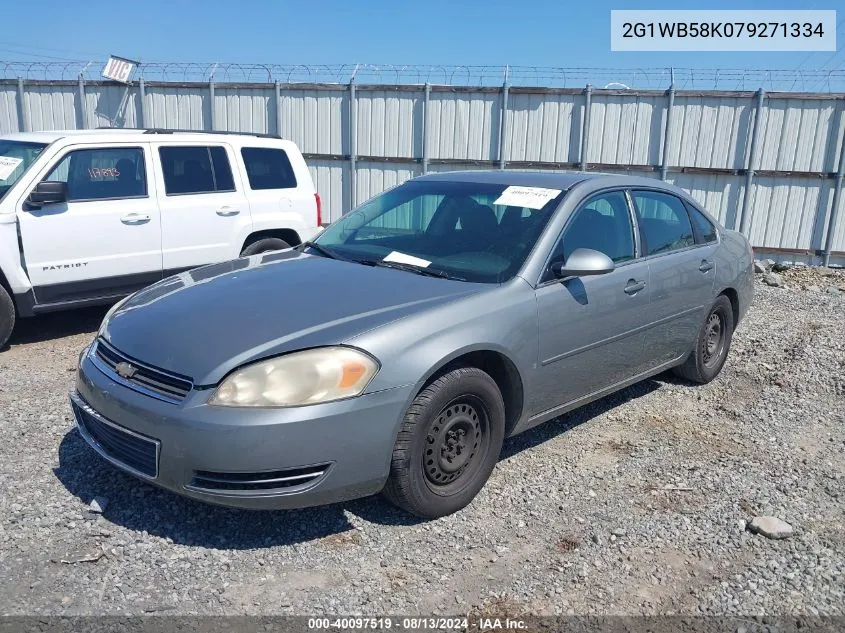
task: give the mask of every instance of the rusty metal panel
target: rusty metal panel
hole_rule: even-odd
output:
[[[579,144],[584,97],[580,95],[564,94],[535,94],[513,93],[509,95],[508,106],[509,123],[505,140],[505,156],[507,160],[513,161],[574,162],[578,161]]]
[[[85,91],[87,111],[87,118],[90,127],[138,127],[138,114],[140,107],[138,91],[136,86],[108,85],[98,85],[96,86],[87,86]]]
[[[363,156],[379,156],[418,157],[422,155],[423,106],[424,92],[357,90],[356,94],[357,104],[357,154]]]
[[[825,221],[832,197],[832,181],[802,178],[788,178],[758,177],[752,187],[751,221],[749,225],[749,238],[753,246],[804,249],[819,249],[823,247],[823,237],[825,229]]]

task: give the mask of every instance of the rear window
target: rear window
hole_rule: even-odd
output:
[[[250,188],[254,190],[282,189],[295,188],[297,184],[295,174],[285,151],[280,149],[272,148],[252,148],[244,147],[241,151],[248,177]]]
[[[171,146],[158,148],[162,165],[166,194],[171,195],[235,191],[233,175],[225,148],[221,146]]]

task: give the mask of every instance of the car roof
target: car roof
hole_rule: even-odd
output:
[[[592,190],[607,187],[645,187],[653,189],[660,189],[688,197],[689,194],[670,183],[654,178],[600,172],[550,171],[529,171],[492,169],[490,170],[468,170],[431,173],[414,179],[414,180],[470,182],[547,188],[567,190],[579,183],[590,181]]]
[[[115,139],[141,141],[172,139],[197,138],[207,140],[211,137],[222,136],[245,139],[265,138],[282,141],[281,137],[257,133],[234,133],[218,131],[207,131],[179,130],[152,128],[100,128],[80,130],[60,130],[3,134],[0,138],[13,141],[44,143],[49,144],[61,139],[74,137],[99,142],[111,141]]]

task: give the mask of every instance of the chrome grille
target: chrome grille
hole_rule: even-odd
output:
[[[89,444],[105,457],[117,465],[144,476],[153,478],[157,477],[157,466],[159,445],[158,441],[122,427],[103,418],[77,396],[71,396],[72,407],[80,432]]]
[[[179,402],[185,398],[193,387],[192,380],[186,377],[167,373],[161,370],[151,367],[123,354],[102,340],[98,338],[94,352],[96,358],[111,377],[143,393],[173,402]],[[130,376],[123,375],[118,370],[118,366],[121,362],[132,366],[134,373]]]
[[[321,478],[329,468],[330,464],[317,465],[273,471],[253,472],[226,472],[196,471],[193,478],[188,487],[193,489],[215,491],[266,491],[305,486]]]

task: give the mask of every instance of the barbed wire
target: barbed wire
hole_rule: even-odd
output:
[[[673,81],[676,89],[701,90],[764,90],[814,92],[845,92],[845,68],[764,69],[631,68],[550,67],[538,66],[347,64],[326,65],[304,64],[264,64],[173,62],[145,62],[135,72],[134,79],[143,78],[147,81],[176,82],[264,83],[328,83],[347,84],[351,81],[364,84],[404,85],[499,86],[506,82],[514,86],[551,87],[584,87],[588,82],[599,88],[666,89]],[[0,78],[32,80],[100,80],[105,61],[98,60],[23,61],[0,61]]]

